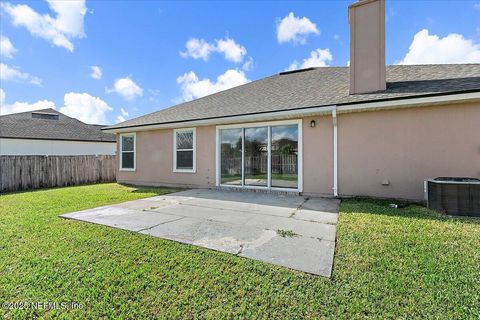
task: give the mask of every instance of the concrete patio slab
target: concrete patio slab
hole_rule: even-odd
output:
[[[330,224],[336,224],[338,221],[338,215],[337,213],[325,212],[310,210],[300,209],[294,214],[293,218],[301,220],[311,221],[316,222]]]
[[[339,201],[334,199],[306,198],[300,196],[198,189],[185,191],[81,211],[62,215],[61,217],[85,221],[136,232],[229,253],[318,275],[329,277],[332,271]],[[290,236],[285,236],[280,230],[289,231]]]
[[[330,276],[332,271],[332,265],[334,253],[335,245],[335,241],[326,241],[308,237],[273,237],[271,240],[260,246],[254,246],[246,245],[239,254],[240,256],[263,261],[301,271],[326,276]]]

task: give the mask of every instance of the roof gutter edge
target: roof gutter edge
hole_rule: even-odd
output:
[[[102,128],[102,131],[110,133],[120,133],[160,129],[177,128],[197,126],[218,125],[240,123],[305,117],[310,116],[331,114],[332,110],[336,108],[338,114],[344,113],[383,110],[416,107],[439,105],[476,101],[480,101],[480,91],[466,92],[453,94],[437,95],[433,95],[404,99],[392,99],[381,101],[376,101],[358,102],[311,107],[304,107],[295,109],[274,111],[250,114],[208,118],[202,119],[152,124],[138,125],[115,128]]]

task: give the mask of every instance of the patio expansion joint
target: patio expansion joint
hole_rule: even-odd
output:
[[[294,218],[296,213],[303,208],[303,206],[309,199],[308,197],[303,199],[302,203],[299,204],[291,214],[289,217],[292,218]]]
[[[179,205],[195,207],[206,208],[210,209],[213,207],[203,205],[199,205],[183,203],[179,203]],[[247,211],[248,210],[238,210],[225,208],[221,208],[221,210],[236,212],[244,212],[248,213],[252,212],[251,210]]]
[[[138,230],[134,231],[136,232],[140,232],[152,229],[158,226],[166,224],[173,222],[179,221],[180,220],[185,218],[187,217],[182,216],[177,219],[164,222],[156,224],[150,227],[145,228]]]

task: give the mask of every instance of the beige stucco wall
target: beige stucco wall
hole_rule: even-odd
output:
[[[117,180],[120,182],[145,185],[173,185],[186,186],[209,187],[215,186],[215,126],[205,126],[196,128],[196,173],[173,173],[173,129],[167,129],[147,131],[137,131],[136,136],[136,171],[118,171]]]
[[[363,195],[367,196],[423,200],[423,179],[441,176],[457,176],[480,177],[480,103],[437,106],[396,110],[340,114],[338,118],[339,195]],[[391,184],[383,187],[381,182],[387,178]]]
[[[303,193],[308,195],[317,196],[332,196],[333,192],[333,128],[331,116],[320,116],[318,117],[312,117],[303,119],[303,183]],[[309,127],[311,120],[315,120],[316,124],[314,128]]]
[[[117,179],[119,182],[143,185],[172,185],[202,187],[215,187],[215,155],[216,131],[215,126],[196,127],[196,142],[197,146],[196,153],[196,173],[173,173],[173,129],[167,129],[136,132],[136,171],[118,171]],[[331,195],[333,183],[333,163],[332,154],[333,142],[331,117],[311,117],[303,119],[303,166],[304,170],[303,183],[305,194],[320,196]],[[315,129],[310,127],[310,120],[316,120]]]
[[[355,196],[353,195],[419,200],[423,200],[423,179],[441,176],[459,176],[480,177],[480,103],[364,112],[338,114],[338,183],[340,196]],[[136,172],[118,171],[118,181],[146,185],[173,185],[203,187],[215,187],[215,158],[216,130],[214,125],[196,128],[197,166],[196,173],[173,173],[173,129],[142,131],[136,133],[137,141]],[[333,135],[331,115],[303,118],[303,194],[318,196],[333,196]],[[310,127],[310,120],[316,120],[315,128]],[[382,185],[382,180],[388,180],[390,184],[386,186]]]

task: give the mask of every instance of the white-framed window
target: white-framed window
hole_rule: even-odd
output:
[[[183,128],[181,129],[175,129],[173,133],[173,148],[174,146],[173,155],[173,172],[181,172],[196,173],[196,128]]]
[[[120,171],[136,171],[136,133],[129,133],[127,134],[120,134]]]

